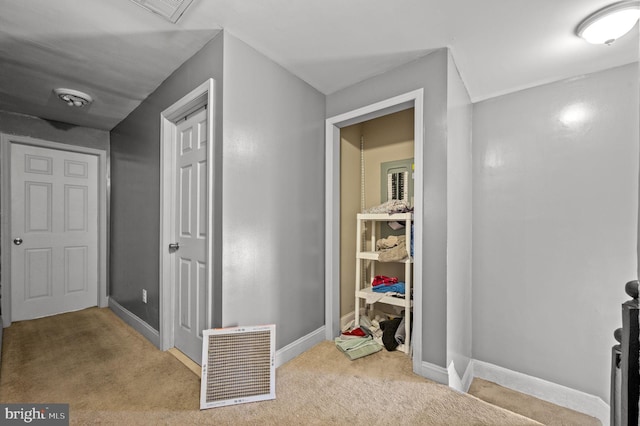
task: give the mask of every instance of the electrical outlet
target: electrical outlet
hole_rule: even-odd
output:
[[[146,289],[143,289],[142,292],[142,299],[143,303],[147,303],[147,293]]]

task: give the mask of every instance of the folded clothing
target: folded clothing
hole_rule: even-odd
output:
[[[376,242],[376,247],[378,250],[389,249],[404,243],[406,246],[406,235],[402,235],[398,236],[392,235],[386,238],[378,239]]]
[[[412,209],[406,201],[400,200],[396,200],[392,199],[385,202],[381,204],[364,210],[363,213],[385,213],[390,214],[408,212],[412,211]]]
[[[372,287],[372,291],[378,293],[382,293],[393,292],[401,294],[405,294],[405,283],[403,282],[398,282],[398,283],[386,285],[380,285]]]
[[[367,336],[367,334],[364,330],[359,327],[349,331],[343,331],[341,334],[345,336],[352,336],[363,337]]]
[[[385,239],[377,241],[376,245],[380,250],[378,257],[378,261],[383,262],[387,262],[400,261],[406,258],[408,254],[406,247],[406,236],[400,236],[396,237],[395,245],[391,246],[394,242],[389,240],[394,236],[390,236],[384,241]]]
[[[372,286],[385,285],[397,283],[399,281],[397,277],[389,277],[381,275],[376,275],[378,276],[375,276],[372,282]]]
[[[370,335],[366,337],[350,339],[344,339],[340,337],[336,337],[335,340],[336,347],[346,355],[351,361],[377,352],[381,350],[382,346],[374,340]]]

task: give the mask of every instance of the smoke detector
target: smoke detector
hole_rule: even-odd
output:
[[[159,15],[170,22],[175,24],[192,2],[194,0],[131,0],[131,1],[144,8],[154,13]]]
[[[58,88],[53,90],[53,91],[59,98],[70,106],[73,106],[81,108],[93,102],[92,98],[89,94],[76,90],[64,88]]]

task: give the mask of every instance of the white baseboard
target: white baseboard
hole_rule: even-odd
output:
[[[465,393],[468,388],[465,389],[462,381],[457,372],[453,361],[452,360],[447,369],[448,373],[448,383],[451,388],[460,392]]]
[[[116,302],[113,298],[109,298],[108,303],[109,308],[120,318],[126,323],[157,347],[160,348],[160,341],[159,332],[151,327],[151,326],[142,320],[137,316]]]
[[[464,393],[468,392],[468,391],[475,376],[474,365],[474,360],[470,360],[464,373],[462,379],[462,385]]]
[[[502,386],[588,415],[595,417],[601,421],[604,426],[608,426],[610,422],[610,407],[599,397],[561,385],[481,361],[473,359],[465,372],[463,382],[467,391],[474,377],[490,381]]]
[[[448,384],[449,378],[449,373],[447,369],[428,362],[423,361],[420,366],[420,371],[415,373],[423,377],[442,384]]]
[[[278,367],[309,349],[319,343],[325,340],[325,325],[318,329],[280,349],[276,351],[275,362],[276,367]],[[153,328],[134,314],[122,306],[111,298],[109,298],[109,308],[119,317],[125,322],[146,338],[157,347],[160,348],[160,339],[159,332]]]
[[[277,368],[299,355],[308,350],[317,344],[326,340],[325,331],[325,325],[304,336],[276,351],[275,360],[275,366]]]

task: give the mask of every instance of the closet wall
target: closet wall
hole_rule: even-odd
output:
[[[340,240],[341,266],[341,282],[340,315],[343,317],[354,311],[355,301],[354,289],[355,279],[356,225],[356,215],[361,209],[361,189],[360,146],[361,136],[364,140],[365,188],[365,209],[381,203],[380,196],[381,191],[380,164],[386,162],[414,158],[414,109],[412,108],[341,129],[341,186],[340,190],[341,220]],[[402,276],[403,267],[399,264],[387,264],[378,269],[380,273],[391,276]]]

